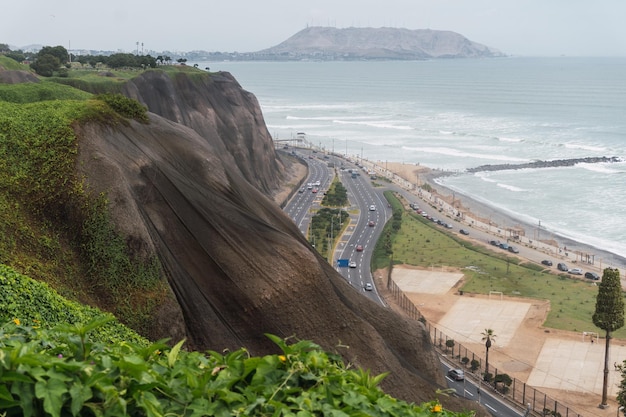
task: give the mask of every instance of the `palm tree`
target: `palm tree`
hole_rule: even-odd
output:
[[[489,350],[492,344],[492,340],[495,340],[496,336],[496,335],[492,329],[485,329],[485,330],[482,334],[482,341],[485,341],[486,353],[486,359],[485,374],[489,374],[488,367],[488,358]]]

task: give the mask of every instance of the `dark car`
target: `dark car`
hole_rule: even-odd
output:
[[[448,372],[448,376],[452,379],[456,381],[460,381],[464,380],[464,371],[460,369],[450,369]]]
[[[553,264],[553,262],[549,260],[543,260],[542,259],[541,264],[548,266],[552,266]]]
[[[557,264],[557,268],[560,272],[561,271],[567,272],[569,269],[567,265],[563,263],[559,263]]]
[[[494,246],[499,246],[500,244],[500,242],[496,240],[491,240],[489,243]]]
[[[358,252],[362,252],[363,250],[363,246],[361,245],[356,245],[356,251]]]
[[[460,231],[459,232],[464,235],[469,235],[469,232],[464,229],[460,229]]]
[[[585,278],[593,280],[599,280],[600,278],[600,277],[597,273],[593,272],[586,272],[584,276],[585,276]]]
[[[368,224],[369,227],[373,227],[375,226],[375,222],[373,221],[369,221]]]

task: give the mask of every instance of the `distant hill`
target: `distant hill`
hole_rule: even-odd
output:
[[[278,45],[255,53],[256,56],[265,55],[269,57],[287,59],[372,59],[413,60],[417,59],[502,57],[506,55],[497,50],[472,41],[456,32],[425,29],[412,30],[397,28],[350,28],[340,29],[329,27],[308,27]]]

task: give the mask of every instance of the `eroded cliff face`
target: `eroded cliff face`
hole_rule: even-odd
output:
[[[267,129],[256,97],[243,89],[235,79],[228,72],[190,74],[183,72],[171,76],[161,71],[146,71],[124,85],[123,93],[147,106],[148,110],[165,118],[193,129],[215,149],[216,154],[232,171],[236,167],[247,181],[265,194],[270,195],[276,191],[284,178],[284,167],[274,149],[271,136]]]
[[[109,194],[113,215],[122,231],[146,250],[154,250],[161,260],[181,311],[189,347],[222,351],[246,346],[255,356],[277,351],[264,334],[313,340],[327,350],[340,353],[346,361],[377,373],[390,372],[382,387],[396,397],[416,402],[433,400],[436,389],[445,387],[436,356],[421,324],[404,318],[364,297],[347,283],[334,269],[311,248],[288,216],[276,205],[234,169],[226,164],[216,148],[193,130],[152,114],[149,126],[133,123],[127,127],[84,126],[78,130],[80,140],[79,171],[84,174],[90,190]],[[161,314],[159,319],[164,331],[176,331],[180,317]],[[441,399],[455,409],[463,408],[456,399]]]

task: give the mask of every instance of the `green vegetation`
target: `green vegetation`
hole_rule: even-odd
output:
[[[312,217],[309,237],[309,241],[316,249],[322,255],[332,258],[331,248],[334,248],[337,238],[339,238],[349,219],[349,215],[344,209],[324,207],[315,213]],[[343,207],[348,205],[347,191],[336,176],[323,199],[321,204],[325,206],[336,207]]]
[[[481,245],[476,245],[447,231],[416,214],[405,212],[401,203],[392,193],[385,193],[395,212],[398,206],[403,212],[401,227],[396,233],[386,227],[377,245],[373,265],[374,269],[387,267],[393,259],[394,264],[407,264],[426,268],[443,266],[459,268],[463,271],[466,281],[461,289],[465,292],[487,294],[491,291],[500,291],[509,296],[549,300],[551,308],[544,326],[559,329],[573,331],[591,331],[597,327],[591,322],[598,288],[595,284],[574,278],[566,274],[555,275],[546,271],[539,265],[524,262],[501,251],[493,251]],[[626,338],[626,330],[615,331],[614,337]],[[393,244],[389,250],[389,240]]]
[[[10,265],[34,278],[47,282],[66,296],[91,302],[108,309],[138,330],[143,332],[151,319],[151,311],[159,305],[168,285],[160,280],[160,267],[155,259],[139,259],[132,254],[111,224],[105,197],[89,197],[75,171],[78,144],[72,125],[86,121],[99,122],[105,124],[128,123],[127,118],[131,117],[146,122],[146,109],[135,101],[119,95],[94,96],[64,85],[44,81],[38,84],[0,85],[0,205],[0,262]],[[44,87],[37,91],[36,86]]]
[[[369,372],[344,365],[338,354],[326,353],[310,341],[301,341],[291,344],[274,336],[267,335],[277,346],[280,354],[252,357],[244,348],[225,354],[214,352],[184,352],[182,341],[171,347],[162,340],[152,344],[117,322],[112,315],[66,300],[45,284],[31,279],[4,265],[0,265],[0,323],[4,323],[0,328],[0,408],[5,416],[162,416],[167,415],[194,416],[230,416],[235,415],[258,416],[311,416],[318,415],[355,416],[454,416],[436,401],[418,406],[397,400],[383,393],[378,387],[385,375],[372,376]]]
[[[329,207],[344,207],[348,205],[347,189],[346,189],[336,176],[328,190],[326,194],[322,200],[322,205]]]
[[[314,245],[317,251],[321,254],[330,258],[331,255],[330,250],[334,247],[336,239],[339,237],[349,218],[349,214],[345,211],[341,209],[326,208],[322,208],[312,217],[309,238],[309,242]]]
[[[605,268],[596,299],[596,307],[592,319],[594,324],[601,329],[605,331],[605,350],[604,369],[603,390],[602,394],[601,407],[607,407],[608,374],[609,370],[608,365],[611,334],[624,326],[624,304],[619,269]]]
[[[281,354],[252,357],[244,348],[224,354],[212,351],[205,353],[182,351],[183,341],[171,348],[161,341],[147,346],[128,342],[102,343],[90,341],[89,334],[105,320],[74,326],[61,326],[54,330],[34,329],[15,320],[0,327],[0,407],[6,416],[162,416],[166,415],[191,416],[361,416],[469,416],[473,413],[457,414],[445,411],[437,401],[418,406],[394,399],[377,388],[384,375],[372,376],[369,371],[348,369],[337,354],[326,353],[311,341],[301,341],[291,344],[271,335],[267,336],[282,350]]]

